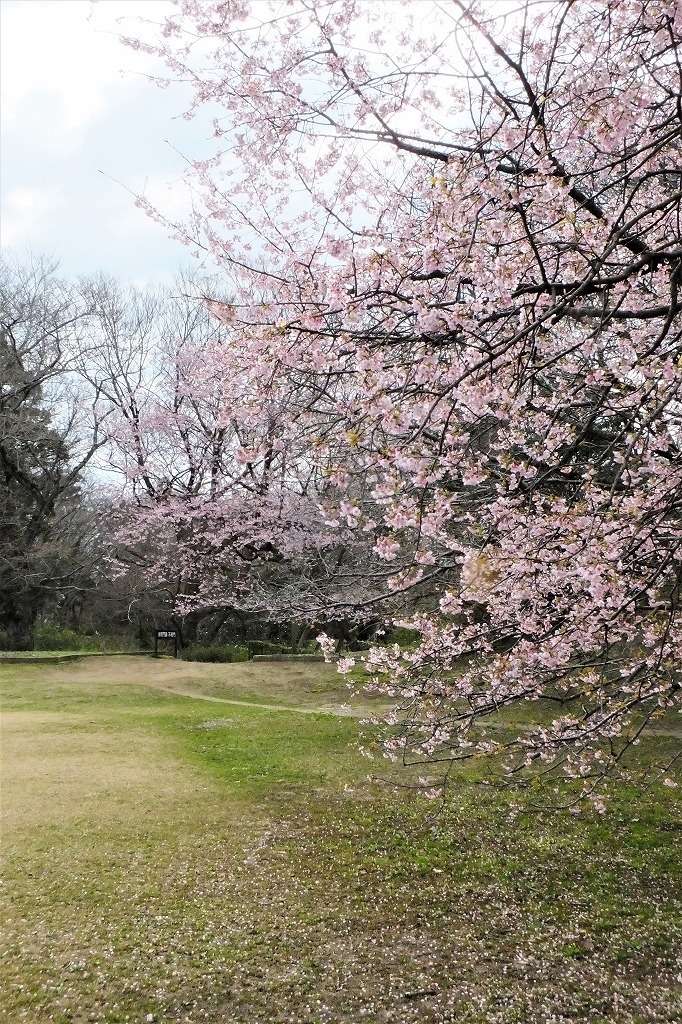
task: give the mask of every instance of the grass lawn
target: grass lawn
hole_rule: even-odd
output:
[[[0,1022],[57,1022],[352,1024],[363,1021],[396,1024],[578,1024],[682,1024],[682,788],[611,786],[607,815],[513,812],[519,797],[484,786],[472,768],[460,771],[444,808],[367,779],[368,772],[388,773],[385,763],[366,761],[355,748],[360,727],[340,677],[323,664],[210,665],[118,657],[59,664],[2,665],[3,950],[0,983]],[[665,733],[637,748],[642,762],[676,748],[680,738]]]

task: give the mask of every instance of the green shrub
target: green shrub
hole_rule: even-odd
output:
[[[85,636],[67,627],[61,627],[52,623],[43,623],[36,626],[33,649],[39,651],[57,651],[61,650],[80,651],[91,651],[96,652],[102,650],[102,642],[99,637]]]
[[[201,662],[224,663],[242,662],[249,660],[249,652],[247,648],[229,644],[221,645],[215,645],[193,646],[179,651],[179,657],[183,660]]]
[[[83,634],[67,627],[60,626],[54,623],[43,622],[38,624],[35,629],[33,651],[65,651],[101,653],[108,653],[132,650],[138,646],[137,638],[133,639],[123,635],[102,635],[98,633]]]
[[[389,630],[383,640],[384,643],[398,644],[401,647],[410,647],[418,643],[421,635],[418,631],[409,629],[402,627],[395,627]]]
[[[262,640],[249,640],[248,645],[251,657],[263,655],[286,654],[292,653],[291,646]]]

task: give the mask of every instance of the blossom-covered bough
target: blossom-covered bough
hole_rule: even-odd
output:
[[[405,620],[421,637],[412,650],[378,647],[366,660],[380,687],[399,704],[387,749],[406,760],[443,763],[495,751],[510,775],[573,779],[572,797],[588,796],[648,723],[678,705],[680,691],[682,274],[682,4],[677,0],[528,0],[514,4],[457,0],[426,2],[180,0],[153,48],[196,89],[192,114],[213,113],[217,155],[190,168],[197,204],[191,223],[175,225],[182,239],[229,271],[236,299],[212,307],[233,334],[240,364],[250,374],[248,416],[264,415],[282,381],[307,380],[306,404],[286,419],[282,439],[307,446],[313,463],[347,495],[339,521],[372,540],[377,559],[358,574],[358,606],[374,591],[366,576],[372,563],[394,595],[420,594]],[[537,725],[514,731],[485,729],[525,702],[537,702]],[[233,373],[228,351],[215,372]]]

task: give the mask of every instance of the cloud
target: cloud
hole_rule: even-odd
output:
[[[105,111],[111,89],[133,90],[139,83],[139,76],[153,72],[156,62],[149,55],[121,47],[117,32],[124,30],[135,32],[139,15],[149,15],[159,22],[170,7],[164,0],[137,0],[135,5],[119,0],[105,0],[93,6],[84,0],[32,0],[32,3],[8,2],[2,3],[2,29],[0,59],[2,74],[0,115],[6,128],[21,124],[44,149],[63,155],[79,148],[86,128]]]
[[[3,198],[0,220],[0,242],[3,248],[25,245],[32,235],[40,231],[48,214],[58,208],[63,201],[58,187],[41,188],[28,186],[20,186],[10,189]]]
[[[165,0],[67,0],[0,0],[1,16],[2,136],[0,185],[2,193],[2,244],[20,252],[29,248],[55,255],[68,275],[93,273],[101,269],[124,279],[167,280],[188,257],[187,249],[172,237],[173,231],[147,217],[133,204],[136,194],[146,194],[170,220],[184,219],[191,209],[191,197],[182,178],[189,158],[209,156],[215,143],[208,117],[187,121],[180,115],[189,103],[189,88],[180,82],[158,90],[146,78],[164,69],[149,56],[120,45],[119,34],[154,36],[171,5]]]

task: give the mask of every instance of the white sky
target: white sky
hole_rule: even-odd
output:
[[[67,275],[90,274],[100,270],[137,283],[168,281],[179,267],[192,263],[188,250],[134,206],[133,193],[145,192],[166,214],[181,214],[190,204],[180,179],[185,164],[180,153],[195,159],[209,152],[210,121],[185,121],[181,116],[189,96],[178,84],[161,91],[144,77],[155,70],[151,57],[122,47],[116,33],[137,34],[138,17],[159,22],[170,7],[166,0],[91,0],[0,0],[1,143],[0,158],[0,239],[3,247],[23,252],[29,249],[56,257]]]

